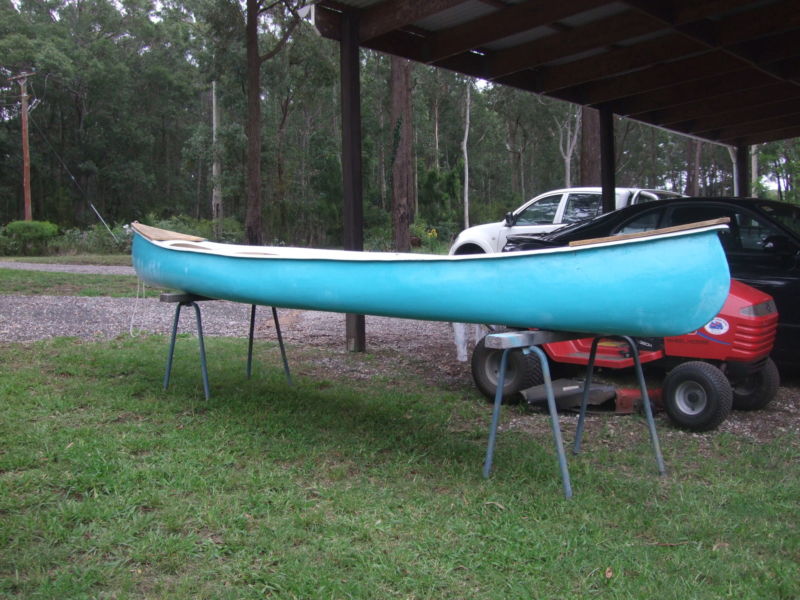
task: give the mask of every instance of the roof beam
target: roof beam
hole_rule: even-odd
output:
[[[627,12],[596,21],[584,26],[574,28],[504,50],[497,51],[491,55],[491,78],[497,78],[526,69],[535,67],[565,56],[575,55],[599,47],[607,47],[625,40],[634,38],[660,28],[660,23],[653,18],[636,11]]]
[[[768,66],[774,62],[800,56],[800,47],[797,42],[798,33],[796,29],[764,38],[745,42],[732,47],[731,51],[735,54],[747,57],[756,63]]]
[[[573,0],[558,2],[535,0],[528,0],[522,3],[510,5],[506,8],[486,15],[478,19],[437,32],[430,37],[430,47],[429,62],[437,62],[445,58],[483,46],[491,42],[539,27],[550,25],[566,18],[608,3],[601,0]]]
[[[769,142],[784,139],[795,138],[800,137],[800,126],[794,126],[774,131],[766,132],[761,132],[744,136],[723,142],[733,145],[751,145]]]
[[[674,24],[678,25],[700,20],[744,6],[752,4],[754,0],[677,0],[673,3],[672,10],[672,15]]]
[[[688,36],[708,44],[712,47],[726,47],[740,42],[770,35],[798,27],[800,23],[800,13],[797,9],[796,0],[783,0],[769,4],[740,0],[717,2],[672,2],[661,0],[623,0],[626,4],[658,19]],[[754,10],[737,11],[733,9],[754,5]],[[709,16],[717,16],[722,17],[711,21]],[[753,15],[757,10],[757,17]]]
[[[662,0],[625,0],[627,4],[663,22],[689,38],[702,43],[711,49],[723,49],[731,55],[745,60],[755,67],[777,77],[782,75],[763,63],[747,49],[747,44],[763,38],[794,30],[800,27],[800,11],[795,0],[783,0],[765,6],[756,4],[757,16],[750,10],[744,10],[724,17],[724,13],[740,5],[747,5],[753,2],[733,2],[733,6],[711,2],[692,12],[691,6],[684,6],[684,12],[680,17],[676,14],[677,8],[670,3]],[[720,13],[712,11],[723,11],[722,19],[712,21],[703,17]],[[694,14],[698,20],[691,22],[687,21],[687,14]]]
[[[736,123],[743,126],[758,122],[777,118],[783,115],[797,115],[800,111],[800,105],[796,98],[788,99],[782,97],[776,101],[742,107],[741,103],[734,109],[716,112],[709,116],[672,124],[675,127],[681,130],[690,130],[697,135],[701,135],[706,132],[718,130],[727,126],[731,123]],[[800,97],[800,89],[796,95]]]
[[[468,0],[426,0],[422,2],[415,0],[385,0],[362,11],[360,16],[359,39],[363,42],[380,36],[394,30],[403,28],[419,20],[462,4]]]
[[[730,122],[742,122],[752,115],[759,116],[770,104],[773,111],[779,103],[783,112],[800,112],[800,103],[796,102],[800,95],[800,89],[778,83],[770,86],[752,88],[704,99],[694,100],[686,104],[670,109],[643,114],[638,117],[654,124],[667,127],[674,126],[683,128],[688,127],[695,131],[703,130],[698,123],[702,123],[706,130],[719,128]]]
[[[617,77],[588,83],[573,91],[574,96],[582,98],[585,104],[594,105],[630,96],[647,91],[662,89],[672,85],[706,79],[720,74],[733,72],[742,69],[743,65],[736,61],[732,61],[721,51],[713,51],[701,55],[689,57],[651,67]]]
[[[784,0],[767,6],[759,6],[757,18],[749,11],[748,11],[725,18],[714,25],[715,35],[718,44],[725,47],[745,41],[765,37],[800,27],[800,13],[796,0]]]
[[[395,31],[369,41],[363,46],[378,51],[398,55],[419,62],[426,62],[427,52],[427,46],[425,38],[412,33],[401,31]],[[475,53],[464,53],[441,61],[437,66],[462,73],[466,75],[484,79],[488,79],[488,65],[486,56]]]
[[[706,78],[673,84],[658,89],[635,94],[621,100],[615,103],[616,112],[620,115],[649,120],[654,117],[655,112],[685,105],[696,100],[704,101],[718,96],[771,85],[785,86],[774,82],[772,78],[762,73],[746,69],[741,69],[736,71],[719,74],[715,73]]]
[[[321,35],[326,38],[341,41],[342,17],[342,13],[332,9],[325,5],[320,4],[315,7],[314,20],[314,26]]]
[[[547,66],[540,69],[537,75],[541,90],[545,93],[624,74],[687,55],[704,52],[705,48],[696,42],[675,34],[668,34],[645,42],[612,50],[584,59],[554,66]]]
[[[734,143],[737,139],[771,134],[791,128],[796,127],[797,119],[789,115],[752,122],[745,124],[739,124],[706,133],[714,139],[723,140],[727,143]]]

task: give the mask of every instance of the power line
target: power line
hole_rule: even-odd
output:
[[[91,201],[87,197],[85,190],[81,187],[77,180],[71,172],[67,164],[58,152],[53,146],[45,132],[37,124],[35,119],[31,118],[31,121],[38,132],[42,137],[51,151],[59,161],[71,180],[78,190],[85,201],[108,231],[117,244],[119,240]]]

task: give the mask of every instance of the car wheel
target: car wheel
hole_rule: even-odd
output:
[[[465,244],[457,249],[454,253],[454,255],[464,255],[485,254],[485,251],[479,246],[475,244]]]
[[[664,381],[663,390],[663,399],[666,412],[672,421],[680,427],[695,431],[706,431],[714,429],[725,420],[731,411],[733,392],[729,381],[717,367],[701,361],[692,361],[681,364],[668,373]]]
[[[543,379],[540,362],[537,356],[524,354],[520,349],[515,349],[509,352],[503,389],[503,402],[508,403],[516,399],[518,392],[542,383]],[[502,350],[486,348],[485,339],[481,339],[476,346],[472,354],[471,365],[472,376],[477,388],[488,400],[493,402],[495,397],[502,354]]]
[[[768,358],[762,369],[738,381],[733,384],[733,408],[737,410],[757,410],[765,407],[776,395],[780,382],[780,378],[778,370],[772,359]]]

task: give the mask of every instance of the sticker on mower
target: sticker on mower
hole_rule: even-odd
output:
[[[715,335],[723,335],[727,333],[730,328],[728,321],[720,317],[714,317],[703,329],[710,334]]]

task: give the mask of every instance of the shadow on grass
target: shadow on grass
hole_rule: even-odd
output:
[[[410,379],[402,389],[383,383],[353,385],[348,379],[299,377],[295,373],[313,371],[313,364],[294,363],[294,386],[286,382],[277,345],[260,343],[252,379],[245,378],[246,340],[213,337],[207,340],[211,400],[204,400],[196,339],[185,337],[178,340],[169,390],[161,391],[168,339],[156,336],[142,339],[143,349],[136,341],[120,340],[120,362],[127,364],[123,388],[134,386],[140,394],[152,395],[156,402],[167,402],[173,410],[188,411],[248,439],[269,457],[292,464],[309,462],[311,455],[316,463],[347,462],[357,469],[377,469],[392,464],[438,476],[447,471],[480,479],[492,409],[478,397],[472,404],[449,390]],[[502,434],[498,456],[509,450],[508,437],[527,437],[526,454],[515,453],[512,461],[499,458],[504,470],[524,470],[527,477],[558,482],[551,436],[532,442],[525,433],[509,432]]]

